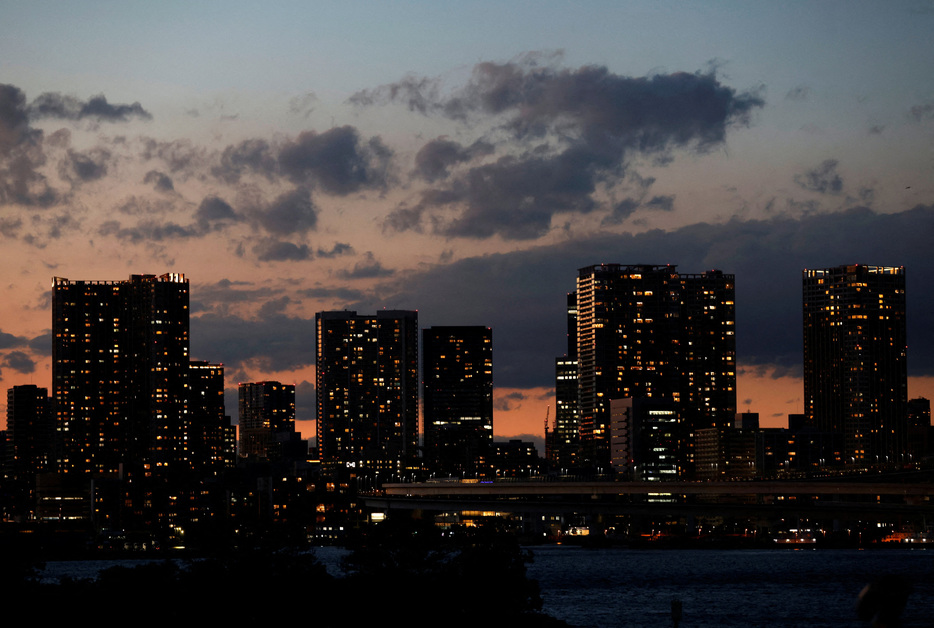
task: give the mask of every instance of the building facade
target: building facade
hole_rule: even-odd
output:
[[[340,468],[400,474],[417,463],[419,425],[418,398],[418,332],[417,311],[384,310],[372,315],[360,315],[351,311],[331,311],[316,313],[316,395],[318,448],[322,463],[332,469]]]
[[[54,404],[57,435],[62,447],[56,456],[59,471],[110,474],[133,470],[151,474],[187,469],[190,465],[187,438],[190,417],[188,407],[189,357],[189,284],[184,275],[172,273],[163,275],[134,275],[125,281],[75,281],[56,277],[53,283],[52,359]]]
[[[482,326],[435,326],[423,330],[423,400],[425,464],[429,471],[442,475],[464,477],[486,477],[492,473],[493,411],[493,366],[492,329]]]
[[[253,383],[240,383],[238,389],[240,439],[239,456],[252,461],[263,460],[280,460],[283,456],[283,445],[288,443],[295,432],[295,386],[274,381],[265,381]]]
[[[846,265],[825,269],[804,269],[803,274],[804,391],[806,423],[822,432],[843,435],[843,462],[851,466],[900,464],[907,454],[907,389],[905,269],[901,267]]]
[[[27,481],[34,479],[35,475],[54,470],[55,442],[55,425],[51,410],[48,390],[34,385],[21,385],[12,387],[7,392],[7,433],[11,445],[12,453],[10,466],[13,474],[17,479]]]
[[[734,276],[717,271],[680,275],[675,266],[603,264],[580,269],[577,281],[577,350],[582,454],[596,467],[608,466],[610,449],[610,399],[641,398],[672,403],[678,417],[681,462],[690,467],[693,454],[693,434],[696,429],[715,426],[730,427],[736,408]]]

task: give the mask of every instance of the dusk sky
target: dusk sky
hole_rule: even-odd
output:
[[[738,409],[760,412],[764,426],[785,426],[787,413],[802,412],[801,269],[855,263],[907,267],[909,397],[934,396],[934,1],[694,2],[181,2],[6,2],[0,8],[0,232],[4,293],[0,303],[0,381],[4,389],[27,382],[51,389],[51,286],[54,275],[77,280],[125,280],[132,274],[179,272],[191,279],[191,357],[225,364],[228,414],[236,418],[236,383],[274,378],[297,386],[298,430],[314,436],[314,313],[323,310],[418,309],[420,325],[486,325],[494,329],[495,435],[541,439],[547,406],[553,407],[554,359],[565,352],[565,300],[581,267],[601,263],[673,264],[689,274],[716,268],[736,275]]]

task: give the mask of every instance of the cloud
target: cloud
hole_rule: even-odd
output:
[[[36,207],[48,207],[59,202],[60,196],[39,170],[46,160],[42,145],[43,135],[41,131],[30,127],[25,102],[25,94],[14,85],[0,84],[0,204],[17,204]]]
[[[23,337],[13,335],[5,332],[0,331],[0,349],[6,349],[25,346],[27,342],[27,339]]]
[[[31,373],[35,371],[36,363],[27,355],[20,351],[12,351],[6,355],[3,361],[4,366],[20,373]]]
[[[209,230],[219,223],[226,222],[235,222],[242,219],[227,202],[216,196],[208,196],[203,199],[195,213],[194,217],[199,224],[205,231]]]
[[[352,270],[341,270],[336,274],[343,279],[364,279],[388,277],[394,274],[394,270],[385,268],[374,256],[372,252],[367,252],[363,260],[355,264]]]
[[[108,150],[101,148],[97,148],[84,152],[79,152],[68,149],[66,158],[59,163],[59,174],[62,178],[75,184],[97,180],[103,178],[107,173],[111,154]]]
[[[156,170],[151,170],[144,176],[144,183],[153,185],[155,190],[161,192],[174,192],[174,184],[171,178],[166,174]]]
[[[254,254],[260,261],[300,261],[307,260],[312,258],[312,254],[308,246],[303,244],[299,245],[286,241],[277,240],[272,238],[265,238],[255,245],[252,250]]]
[[[332,258],[344,255],[352,254],[354,251],[353,247],[347,243],[336,242],[330,250],[326,250],[321,248],[317,249],[317,256],[323,258]]]
[[[817,167],[800,174],[794,175],[794,180],[797,185],[806,190],[818,192],[822,194],[839,194],[843,188],[843,180],[837,172],[838,161],[834,159],[829,159],[824,161]]]
[[[665,211],[672,211],[674,208],[674,203],[675,195],[658,195],[660,196],[655,196],[645,204],[646,209]]]
[[[497,132],[490,137],[507,137],[522,150],[502,154],[498,159],[449,176],[450,167],[473,158],[461,145],[441,138],[425,145],[421,161],[416,160],[416,171],[424,180],[444,182],[421,193],[415,206],[398,206],[386,220],[387,229],[420,230],[428,218],[435,232],[449,237],[488,238],[497,235],[510,240],[530,240],[548,233],[556,213],[588,213],[598,208],[596,193],[598,185],[611,186],[621,182],[634,155],[652,156],[659,165],[669,162],[674,149],[704,153],[724,143],[728,128],[748,124],[751,114],[765,103],[756,92],[741,93],[720,83],[713,73],[674,73],[635,78],[612,74],[606,67],[586,66],[573,70],[537,65],[538,59],[531,56],[522,62],[477,64],[467,85],[447,97],[432,85],[409,80],[355,95],[355,104],[373,104],[402,100],[419,103],[412,109],[461,121],[473,127],[480,119],[496,120]],[[485,154],[494,146],[484,143]]]
[[[334,127],[325,132],[305,131],[294,140],[285,144],[279,153],[278,160],[282,172],[296,183],[313,182],[330,194],[345,195],[365,189],[382,188],[388,184],[388,169],[392,154],[379,137],[374,137],[363,143],[356,128],[350,126]]]
[[[104,95],[95,96],[86,101],[82,101],[76,97],[54,92],[48,92],[40,95],[29,105],[28,112],[31,119],[49,118],[71,120],[80,120],[88,118],[104,122],[126,122],[133,118],[145,120],[152,120],[152,115],[141,106],[139,101],[129,105],[121,104],[110,104]]]
[[[222,163],[212,168],[212,175],[228,183],[237,183],[245,172],[257,173],[272,181],[278,169],[277,159],[271,146],[265,139],[248,139],[224,149],[220,159]]]
[[[191,352],[195,359],[205,359],[215,362],[221,362],[235,369],[249,362],[256,362],[269,371],[284,371],[298,369],[314,363],[315,329],[314,318],[306,319],[278,314],[251,319],[230,315],[207,313],[191,319]]]
[[[312,201],[310,189],[305,188],[297,188],[279,196],[267,206],[254,211],[254,217],[265,230],[272,234],[278,235],[303,234],[316,229],[318,214],[318,210]]]
[[[460,143],[450,140],[445,137],[440,137],[425,144],[417,153],[415,159],[415,175],[426,181],[433,182],[448,176],[450,168],[460,163],[468,162],[479,156],[491,154],[494,150],[494,146],[490,143],[479,140],[468,147],[463,147]]]

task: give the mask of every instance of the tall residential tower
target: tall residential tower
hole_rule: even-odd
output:
[[[492,329],[481,326],[435,326],[423,330],[423,390],[424,438],[426,464],[430,470],[443,474],[464,477],[486,476],[491,470],[493,422]]]
[[[844,463],[860,465],[892,464],[900,462],[907,451],[907,393],[905,269],[901,267],[874,266],[857,264],[824,269],[807,269],[803,271],[804,384],[805,412],[809,424],[824,432],[835,433],[844,436]]]
[[[76,281],[55,277],[53,285],[53,388],[57,432],[62,444],[58,465],[63,472],[115,473],[121,470],[142,470],[147,474],[187,469],[190,461],[187,447],[189,360],[189,284],[184,275],[172,273],[163,275],[132,275],[128,281]]]
[[[382,310],[373,315],[360,315],[352,311],[331,311],[316,313],[316,371],[317,427],[319,455],[323,463],[333,469],[340,467],[395,473],[401,473],[416,462],[418,443],[418,325],[416,311]]]

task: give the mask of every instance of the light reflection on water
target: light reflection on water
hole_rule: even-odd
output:
[[[545,612],[578,628],[635,627],[671,627],[671,601],[681,599],[683,612],[680,628],[773,626],[850,627],[868,626],[856,618],[855,607],[858,595],[866,584],[885,574],[898,574],[911,581],[914,587],[902,618],[906,627],[934,625],[934,551],[889,549],[876,551],[844,550],[670,550],[588,549],[565,546],[531,547],[535,560],[529,567],[529,575],[540,582]]]

